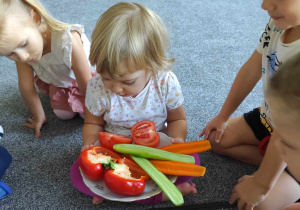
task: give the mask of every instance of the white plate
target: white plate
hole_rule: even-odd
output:
[[[95,181],[88,179],[79,167],[83,180],[83,181],[88,188],[94,193],[106,199],[115,201],[128,202],[145,199],[153,196],[161,192],[161,190],[157,184],[151,179],[146,182],[145,189],[142,193],[136,196],[127,196],[114,193],[108,189],[105,185],[103,180],[97,181]],[[171,144],[170,140],[171,138],[166,135],[167,134],[161,133],[159,131],[160,139],[160,143],[159,147]],[[169,180],[173,183],[176,181],[177,177],[178,176],[166,175]],[[127,133],[123,132],[119,133],[124,135]]]

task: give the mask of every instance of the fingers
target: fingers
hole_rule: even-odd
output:
[[[179,138],[172,138],[171,141],[172,144],[181,143],[185,142],[184,141],[183,139]]]
[[[37,139],[40,135],[40,127],[38,126],[36,126],[35,131],[35,136]]]
[[[199,135],[199,137],[202,137],[205,132],[205,128],[204,128]]]
[[[211,130],[206,127],[205,127],[199,135],[200,137],[204,135],[203,139],[207,140]]]
[[[245,203],[243,201],[239,200],[237,204],[238,210],[244,210]]]
[[[28,123],[24,123],[23,125],[30,128],[35,129],[35,136],[37,139],[40,135],[40,131],[43,125],[43,123],[41,122],[37,122],[34,118],[34,117],[26,119],[30,122]]]
[[[244,176],[238,179],[238,183],[242,182],[243,181],[249,177],[251,176],[245,175]]]
[[[232,205],[236,202],[238,198],[237,194],[233,192],[229,200],[229,203]]]
[[[218,129],[216,132],[215,141],[217,143],[219,143],[223,134],[223,131]]]
[[[91,147],[95,145],[91,144],[90,145],[86,145],[81,148],[81,152],[85,150],[85,149],[89,149]]]

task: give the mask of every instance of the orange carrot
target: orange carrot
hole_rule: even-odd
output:
[[[181,176],[204,176],[206,169],[205,167],[197,165],[190,163],[181,162],[177,161],[173,161],[157,160],[149,160],[158,170],[164,174],[174,175]]]
[[[183,154],[187,154],[200,153],[208,150],[212,148],[211,147],[209,140],[201,140],[197,141],[194,141],[181,143],[173,144],[165,146],[158,148],[169,152],[171,152]]]

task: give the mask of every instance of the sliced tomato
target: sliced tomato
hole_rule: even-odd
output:
[[[83,151],[78,158],[78,162],[80,167],[83,172],[89,179],[94,180],[99,180],[103,179],[104,174],[106,170],[105,167],[109,162],[111,160],[116,160],[122,157],[119,154],[106,148],[99,146],[94,146],[90,148]]]
[[[150,176],[136,163],[129,157],[118,158],[117,163],[122,164],[124,164],[128,166],[131,173],[131,177],[138,179],[140,178],[144,178],[145,180],[146,181],[150,179]]]
[[[131,129],[132,137],[135,144],[151,147],[156,147],[159,145],[160,141],[160,137],[158,133],[156,132],[155,125],[152,121],[146,120],[136,123]]]
[[[156,148],[160,143],[160,137],[158,133],[142,133],[136,132],[133,136],[133,140],[135,144],[145,146]]]
[[[99,132],[98,138],[99,136],[99,141],[102,146],[107,148],[113,150],[113,145],[118,144],[131,144],[133,140],[132,139],[132,138],[122,135],[114,133],[108,132]]]
[[[131,129],[131,133],[133,134],[137,131],[145,131],[143,132],[155,131],[156,133],[155,124],[155,123],[149,120],[143,120],[145,121],[141,121],[133,125]]]

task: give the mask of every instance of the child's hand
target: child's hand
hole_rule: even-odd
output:
[[[184,143],[184,140],[181,138],[172,138],[171,141],[172,144],[180,143]]]
[[[268,194],[269,190],[258,182],[256,181],[255,176],[244,176],[238,180],[238,184],[233,189],[231,197],[229,201],[230,204],[234,204],[236,201],[239,210],[243,210],[245,209],[249,210],[253,210],[253,208],[259,204],[267,197],[267,192]]]
[[[204,139],[208,139],[210,134],[214,129],[216,132],[215,139],[214,139],[216,143],[219,143],[226,128],[227,124],[227,120],[218,115],[210,121],[202,131],[199,135],[200,137],[204,135]]]
[[[91,144],[88,144],[90,145],[86,145],[81,148],[81,152],[85,150],[86,149],[88,149],[92,147],[93,146],[95,145]]]
[[[30,118],[28,118],[29,123],[24,123],[23,125],[30,128],[35,129],[35,136],[37,139],[40,135],[40,131],[42,127],[47,121],[46,117],[45,116],[40,119],[35,119],[34,117]]]

